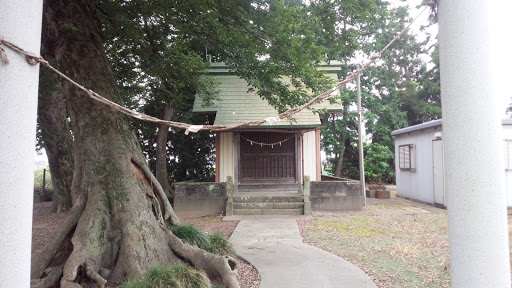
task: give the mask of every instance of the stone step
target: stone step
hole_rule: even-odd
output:
[[[299,189],[298,185],[296,184],[263,184],[259,183],[261,184],[239,184],[238,187],[238,192],[241,193],[257,193],[266,191],[279,192],[293,192],[298,193]]]
[[[291,203],[233,203],[233,208],[236,209],[303,209],[304,205],[303,203],[299,202],[295,202]]]
[[[303,203],[304,199],[302,195],[278,195],[280,196],[272,195],[261,196],[243,195],[237,195],[233,197],[233,202],[236,203],[294,203],[298,202]]]
[[[233,214],[236,215],[304,215],[304,209],[233,209]]]

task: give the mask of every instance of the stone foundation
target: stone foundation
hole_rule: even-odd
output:
[[[239,194],[234,194],[230,202],[228,198],[228,184],[225,182],[218,183],[212,182],[203,182],[189,181],[175,184],[174,210],[179,217],[197,217],[204,216],[225,215],[229,216],[234,214],[233,211],[240,208],[238,203],[236,208],[233,199]],[[301,214],[311,215],[311,211],[361,211],[363,199],[359,192],[360,182],[352,180],[330,177],[328,181],[311,181],[309,187],[305,185],[304,189],[309,188],[310,193],[298,194],[294,197],[300,196],[303,199],[300,207],[291,207],[296,209],[300,209]],[[254,191],[254,198],[259,198],[255,196],[277,198],[267,193],[259,195]]]
[[[347,181],[312,181],[311,184],[311,196],[310,194],[311,207],[313,211],[358,211],[362,210],[362,197],[360,194],[360,181],[349,180]]]
[[[174,210],[178,217],[195,217],[219,215],[224,215],[226,207],[227,194],[226,191],[226,183],[204,182],[188,182],[175,183],[175,187]]]

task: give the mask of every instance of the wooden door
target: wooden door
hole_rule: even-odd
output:
[[[263,132],[242,132],[240,135],[240,157],[239,174],[240,182],[260,182],[296,183],[295,139],[295,134],[287,133]]]

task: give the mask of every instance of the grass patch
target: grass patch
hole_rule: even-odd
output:
[[[229,241],[223,234],[219,232],[215,232],[215,233],[208,236],[210,244],[206,249],[209,252],[214,254],[223,255],[235,255],[235,251],[232,245]]]
[[[337,218],[333,218],[336,220],[331,222],[332,218],[324,219],[316,221],[313,225],[321,229],[332,229],[339,232],[350,233],[362,237],[371,236],[377,233],[383,233],[384,231],[378,226],[371,222],[368,217],[354,216],[347,216],[349,217]]]
[[[206,235],[198,228],[192,225],[178,225],[171,228],[172,233],[182,240],[184,242],[190,245],[194,245],[211,253],[219,255],[236,255],[235,251],[232,245],[226,237],[220,232],[216,232],[210,235]]]
[[[190,245],[195,245],[203,249],[209,247],[210,243],[208,237],[198,228],[192,225],[178,225],[171,228],[172,233],[182,240],[184,242]]]
[[[121,286],[124,288],[179,288],[206,288],[211,287],[211,283],[206,274],[191,267],[185,264],[175,264],[173,265],[164,267],[162,266],[157,266],[149,271],[141,278],[134,281],[127,281]]]
[[[379,287],[449,287],[449,270],[447,266],[449,254],[448,248],[447,217],[445,213],[435,214],[424,213],[426,214],[388,215],[373,215],[334,217],[319,217],[302,225],[302,231],[308,243],[340,256],[362,268],[371,276]]]

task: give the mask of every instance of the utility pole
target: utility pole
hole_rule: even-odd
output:
[[[492,34],[496,28],[491,25],[493,18],[499,18],[503,27],[508,27],[505,22],[511,23],[506,17],[497,17],[503,9],[507,10],[506,15],[510,15],[510,4],[496,1],[474,0],[438,0],[440,67],[443,121],[443,133],[445,165],[445,182],[448,212],[451,284],[453,288],[502,287],[511,287],[510,272],[507,213],[507,201],[504,184],[503,145],[501,118],[505,111],[500,98],[507,93],[506,81],[498,81],[501,77],[499,69],[510,55],[497,52],[494,47],[507,46],[505,35],[497,36]]]
[[[362,111],[361,97],[360,76],[360,72],[357,76],[357,82],[356,80],[357,85],[358,111],[358,127],[359,143],[358,141],[359,149],[359,156],[360,178],[360,182],[361,186],[360,188],[363,199],[363,206],[367,205],[366,201],[365,180],[364,159],[363,140],[363,136]]]
[[[34,160],[38,90],[39,65],[31,66],[26,61],[25,56],[19,55],[1,44],[10,64],[3,63],[0,58],[0,106],[2,110],[0,117],[0,189],[2,196],[0,203],[0,256],[0,287],[30,287],[31,249],[33,195],[34,168]],[[39,54],[40,44],[43,1],[25,0],[0,0],[0,39],[5,39],[18,45],[24,49]]]

